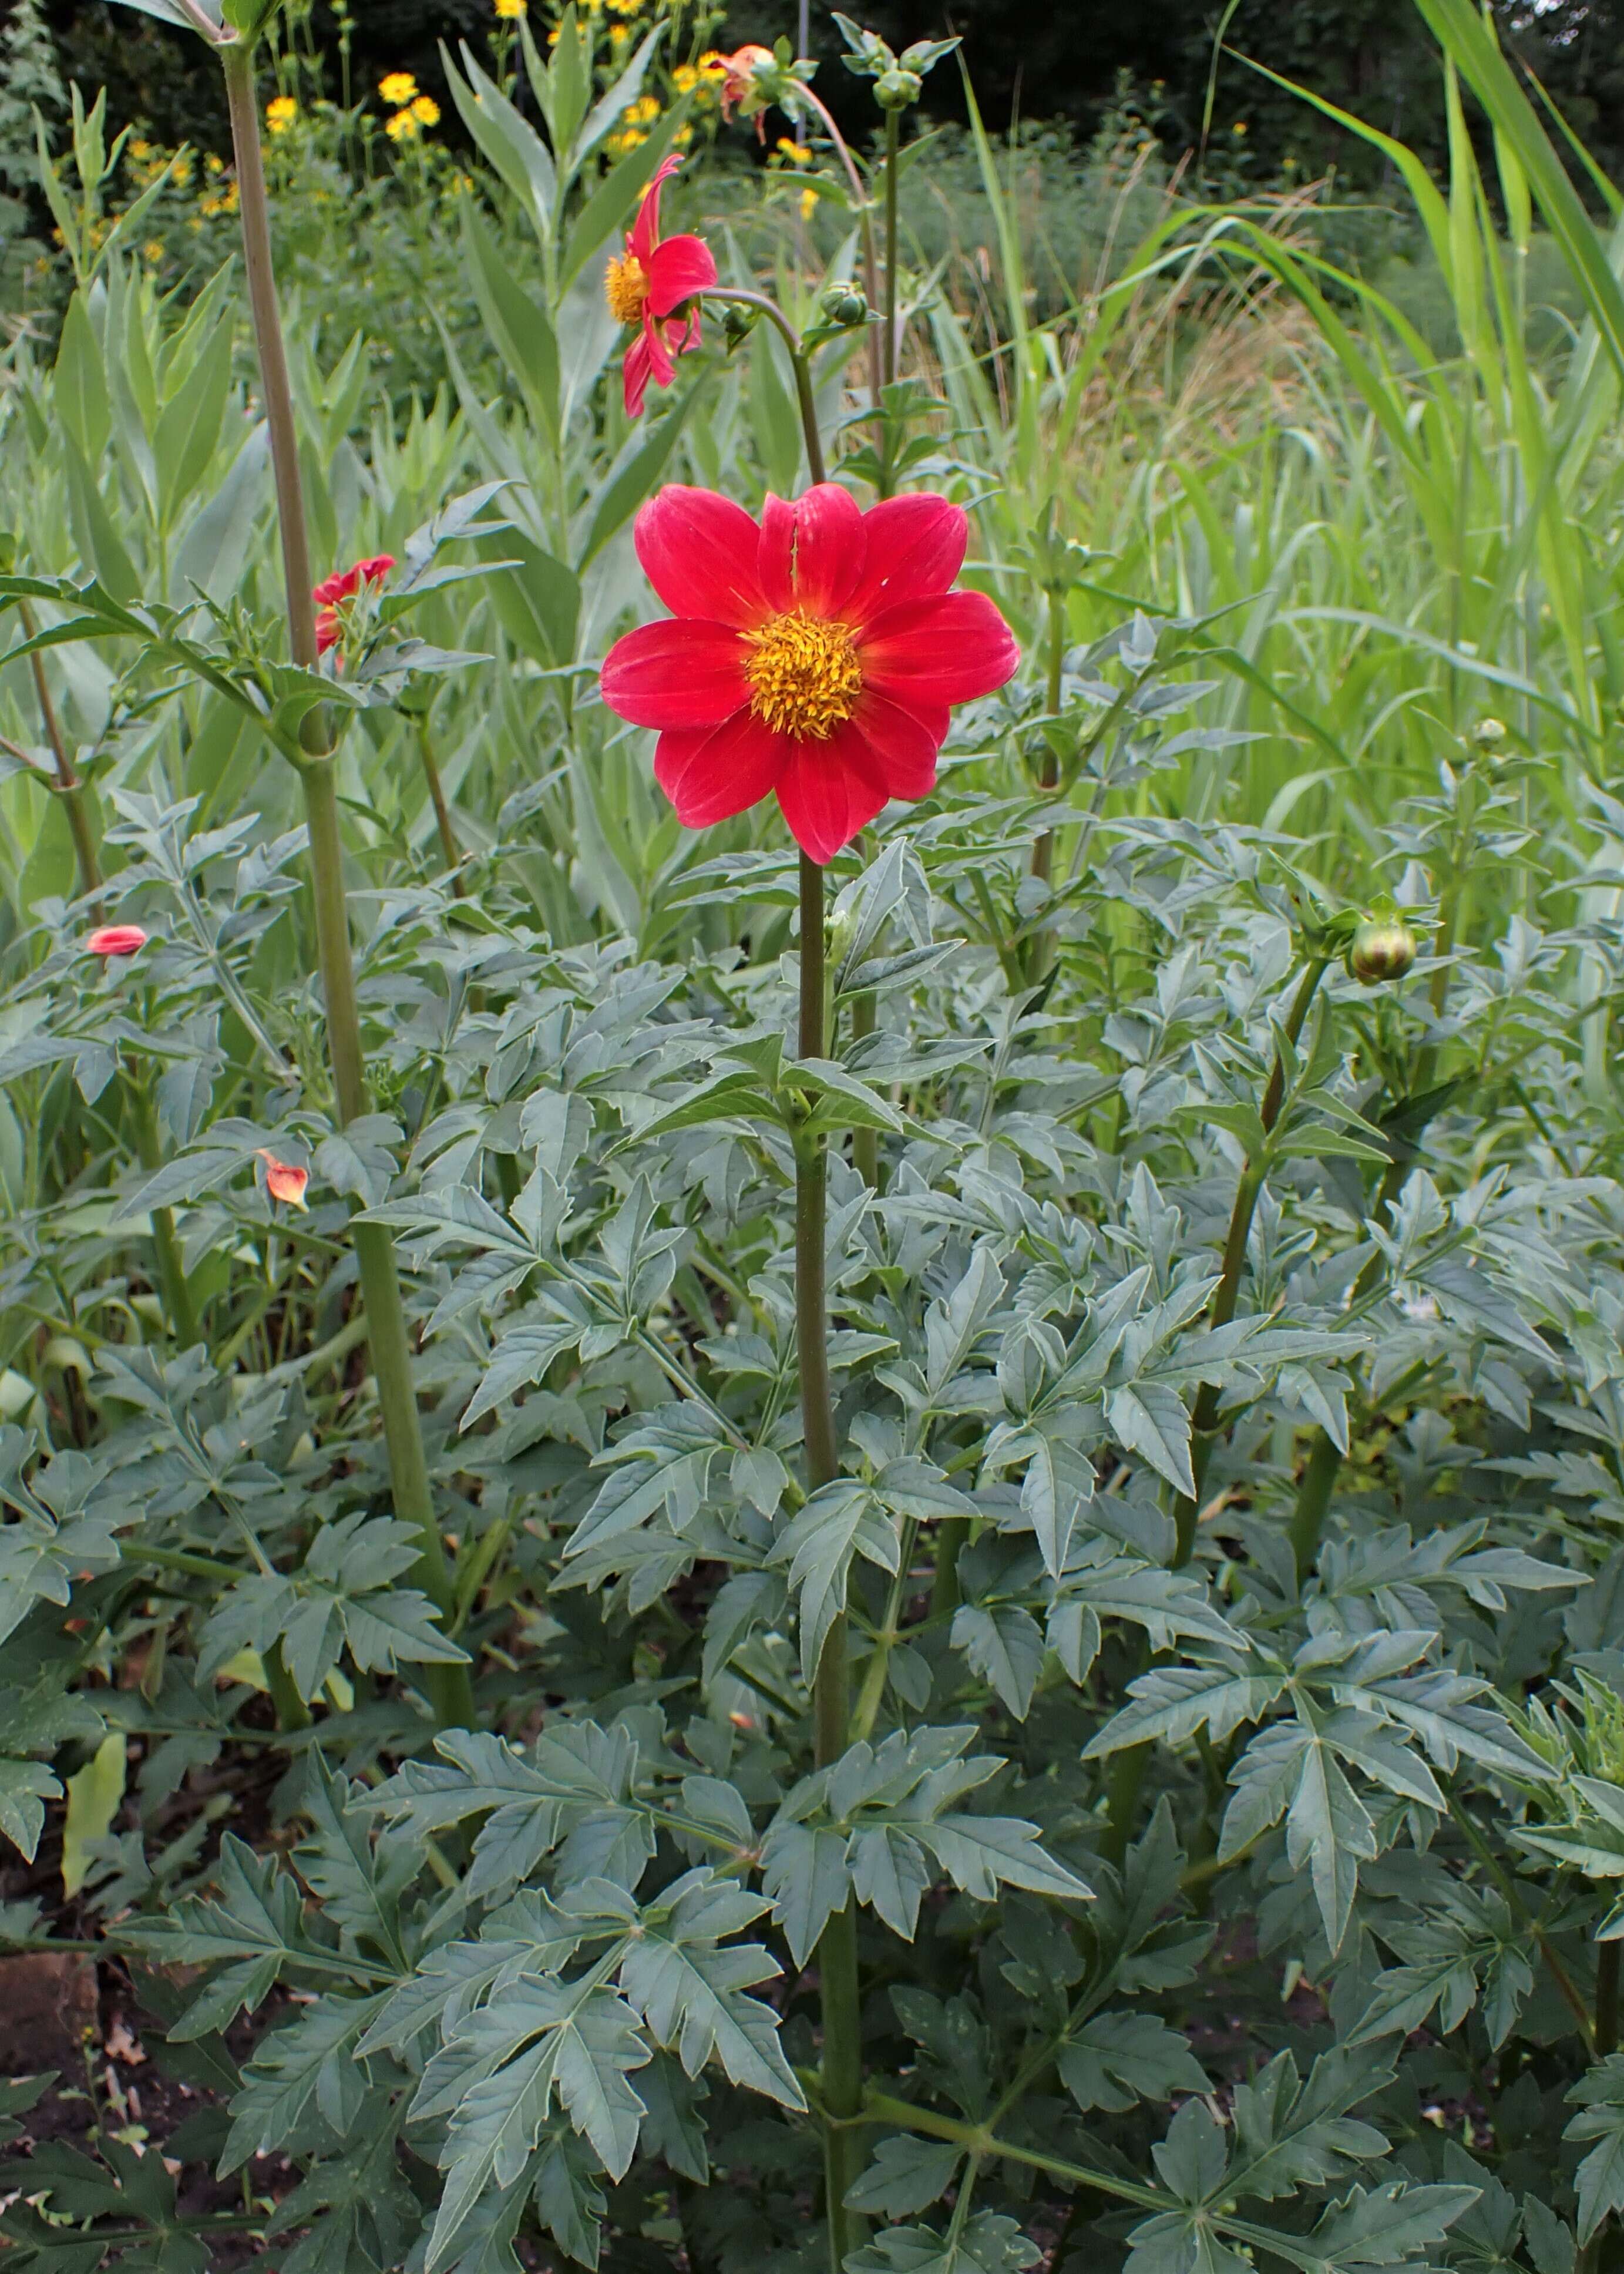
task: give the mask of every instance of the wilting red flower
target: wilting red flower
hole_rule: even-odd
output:
[[[132,923],[102,927],[93,931],[85,941],[86,952],[106,960],[132,956],[145,945],[149,936],[144,929]]]
[[[777,68],[773,52],[758,44],[748,42],[732,54],[720,58],[723,76],[721,99],[724,119],[730,123],[736,109],[748,99],[754,90],[756,76],[763,70],[771,71]],[[764,141],[764,109],[757,116],[757,139]]]
[[[318,604],[317,644],[319,654],[324,654],[342,641],[343,628],[341,608],[365,586],[381,583],[397,565],[394,556],[382,555],[359,561],[345,570],[334,573],[313,588],[312,597]]]
[[[273,1199],[302,1210],[307,1209],[304,1195],[310,1173],[304,1169],[282,1162],[267,1148],[259,1148],[259,1156],[266,1163],[266,1186]]]
[[[695,296],[718,283],[718,271],[710,251],[699,236],[683,233],[662,240],[659,231],[659,201],[662,184],[681,164],[674,154],[663,161],[650,183],[620,257],[609,260],[605,278],[605,298],[614,319],[636,331],[623,357],[624,403],[629,418],[640,415],[650,380],[663,388],[673,383],[675,357],[699,344],[702,318]]]
[[[790,504],[769,496],[759,527],[741,507],[709,490],[669,486],[642,508],[635,530],[637,554],[657,592],[674,615],[624,635],[606,658],[600,682],[607,706],[634,723],[659,730],[654,772],[687,827],[712,825],[775,793],[792,833],[814,861],[826,864],[891,799],[918,800],[931,791],[951,705],[988,694],[1010,679],[1020,659],[1015,639],[995,604],[980,592],[951,590],[965,554],[968,526],[963,510],[936,494],[907,494],[862,510],[843,487],[823,483]]]

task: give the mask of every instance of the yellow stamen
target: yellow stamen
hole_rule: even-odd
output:
[[[825,741],[853,715],[861,691],[862,679],[853,631],[844,622],[812,618],[797,613],[772,617],[744,636],[753,653],[745,669],[753,689],[751,712],[771,729],[797,738]]]
[[[612,315],[622,325],[634,326],[640,322],[650,287],[644,269],[635,255],[628,254],[624,259],[611,259],[607,266],[605,282],[605,298]]]

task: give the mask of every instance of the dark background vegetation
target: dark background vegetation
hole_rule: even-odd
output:
[[[1175,156],[1199,142],[1220,7],[1211,0],[872,0],[854,11],[897,43],[949,30],[959,31],[984,112],[1000,128],[1015,117],[1068,119],[1086,138],[1124,86]],[[1438,68],[1411,0],[1243,0],[1228,26],[1228,44],[1441,158]],[[116,114],[139,119],[164,139],[217,142],[224,136],[214,75],[183,39],[106,0],[50,0],[48,11],[67,71],[88,87],[107,83]],[[1624,0],[1518,0],[1496,9],[1504,37],[1610,170],[1624,172]],[[1371,179],[1371,154],[1229,56],[1219,67],[1214,118],[1225,133],[1244,120],[1248,147],[1265,173],[1289,156],[1314,173],[1333,163],[1353,182]],[[484,35],[492,20],[489,0],[356,0],[356,84],[370,87],[382,70],[404,65],[435,85],[439,39]],[[837,64],[840,43],[825,0],[812,0],[813,51],[825,60],[819,87],[861,131],[868,116],[861,92]],[[794,33],[798,0],[753,0],[733,8],[718,36],[727,44]],[[930,80],[929,102],[948,116],[962,109],[956,73],[944,69]],[[317,11],[317,37],[334,33]]]

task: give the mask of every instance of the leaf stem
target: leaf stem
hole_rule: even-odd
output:
[[[432,744],[429,712],[425,710],[416,714],[415,726],[423,770],[435,817],[442,854],[449,875],[453,895],[463,898],[466,887],[461,870],[462,853],[453,826]]]
[[[75,770],[52,696],[40,651],[36,648],[30,652],[29,660],[42,723],[55,766],[56,789],[64,806],[75,849],[82,893],[88,897],[99,894],[103,886],[94,836],[82,785]],[[37,625],[26,601],[18,601],[19,620],[26,641],[36,637]]]
[[[148,1209],[160,1283],[171,1337],[180,1349],[193,1347],[201,1337],[172,1211],[167,1205]],[[131,1078],[128,1087],[136,1129],[138,1156],[149,1177],[162,1166],[162,1156],[151,1096],[138,1078]]]

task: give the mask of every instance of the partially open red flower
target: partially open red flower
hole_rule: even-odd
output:
[[[283,1162],[267,1148],[259,1148],[259,1156],[266,1163],[266,1183],[267,1190],[274,1200],[303,1210],[307,1209],[304,1195],[309,1178],[308,1171]]]
[[[145,945],[149,936],[142,927],[132,924],[121,924],[102,927],[94,930],[86,938],[85,945],[86,953],[108,960],[132,956]]]
[[[661,184],[680,166],[680,157],[667,157],[652,176],[625,245],[624,255],[609,260],[605,277],[605,298],[614,319],[636,331],[623,357],[624,403],[629,418],[640,415],[650,380],[664,388],[673,382],[675,358],[699,344],[702,318],[695,296],[718,283],[718,270],[709,248],[698,236],[685,233],[662,239],[658,230]]]
[[[775,793],[792,833],[814,861],[826,864],[891,799],[918,800],[931,791],[951,705],[990,693],[1013,675],[1020,651],[996,606],[981,592],[952,590],[968,541],[965,512],[937,494],[901,495],[861,511],[846,489],[823,483],[790,504],[769,496],[759,526],[741,507],[709,490],[668,486],[641,509],[634,532],[640,561],[673,618],[638,628],[614,644],[601,673],[603,700],[623,719],[659,731],[654,772],[687,827],[715,825]]]
[[[340,643],[344,630],[341,608],[365,586],[381,583],[396,566],[395,556],[382,555],[359,561],[345,570],[334,573],[313,588],[312,597],[318,604],[317,628],[318,653],[324,654]]]
[[[721,100],[724,120],[731,123],[736,109],[749,102],[759,73],[776,70],[776,58],[771,51],[757,43],[747,43],[721,59],[723,76]],[[764,141],[764,105],[756,114],[757,139]]]

